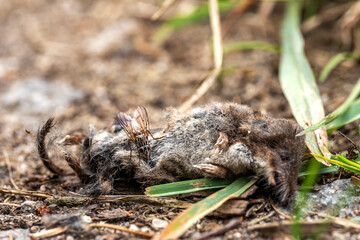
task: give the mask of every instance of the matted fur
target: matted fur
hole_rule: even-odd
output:
[[[163,136],[158,139],[148,139],[151,146],[151,159],[147,162],[143,161],[138,155],[133,145],[131,155],[127,136],[122,130],[115,133],[107,132],[98,132],[91,140],[91,144],[84,145],[81,164],[91,173],[95,180],[93,187],[103,193],[107,192],[110,188],[103,189],[103,182],[112,183],[116,180],[125,181],[135,180],[141,183],[149,185],[182,180],[209,177],[215,177],[195,165],[208,164],[223,167],[227,172],[226,176],[238,176],[252,174],[263,176],[269,185],[274,185],[275,193],[280,201],[286,204],[296,190],[297,184],[297,177],[304,147],[304,137],[295,137],[301,131],[301,127],[295,122],[291,120],[270,118],[246,106],[233,103],[215,103],[204,107],[194,109],[185,114],[181,114],[174,109],[168,109],[168,125]],[[221,147],[221,151],[215,151],[215,145],[221,133],[227,138],[226,145]]]

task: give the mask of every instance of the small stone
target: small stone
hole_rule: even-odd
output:
[[[38,203],[35,201],[28,200],[24,201],[21,205],[25,206],[24,205],[30,206],[34,206]]]
[[[234,238],[240,238],[241,237],[241,233],[239,232],[235,232],[233,235]]]
[[[47,207],[52,211],[53,211],[59,208],[60,207],[56,204],[52,204]]]
[[[91,217],[87,216],[82,216],[81,218],[82,222],[87,223],[87,224],[92,223],[92,221]]]
[[[165,228],[168,224],[169,223],[165,220],[154,218],[152,221],[152,226],[155,228],[160,229]]]
[[[103,240],[103,237],[101,235],[97,235],[95,238],[95,240]]]
[[[45,192],[46,190],[46,186],[45,185],[41,185],[39,190],[42,192]]]
[[[142,232],[150,232],[150,229],[147,227],[145,226],[140,229]]]
[[[70,235],[67,235],[66,238],[66,240],[74,240],[74,237]]]
[[[135,224],[131,224],[129,228],[130,230],[139,231],[140,230],[139,227],[138,228]]]
[[[33,226],[30,228],[30,232],[38,232],[39,230],[39,226]]]
[[[28,200],[24,201],[21,205],[21,206],[26,208],[29,209],[34,208],[36,207],[38,203],[35,201]]]

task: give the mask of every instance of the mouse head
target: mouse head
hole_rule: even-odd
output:
[[[304,149],[304,144],[305,136],[296,136],[302,129],[295,121],[283,119],[266,118],[260,119],[255,119],[251,125],[251,140],[263,149],[258,151],[266,162],[266,169],[264,169],[263,173],[268,184],[275,188],[274,194],[279,201],[286,205],[297,190],[297,179]]]

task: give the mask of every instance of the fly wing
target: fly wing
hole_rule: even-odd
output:
[[[144,106],[138,106],[134,113],[134,118],[138,124],[140,128],[140,129],[143,133],[149,130],[149,119],[147,111]]]
[[[126,133],[130,138],[134,135],[134,127],[133,125],[134,119],[128,115],[122,112],[119,112],[117,115],[117,119],[119,123],[122,127]]]

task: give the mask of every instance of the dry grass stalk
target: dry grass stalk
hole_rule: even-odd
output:
[[[154,236],[153,234],[139,231],[132,230],[124,227],[118,226],[113,224],[101,223],[92,223],[87,226],[92,227],[108,228],[125,232],[137,235],[143,237],[148,238],[152,238]]]
[[[162,3],[161,7],[152,15],[151,20],[155,21],[159,19],[165,12],[165,11],[173,5],[175,4],[176,0],[164,0]]]
[[[210,16],[211,27],[213,40],[214,63],[214,67],[211,71],[208,76],[200,86],[189,99],[182,104],[179,109],[183,112],[187,110],[205,94],[210,88],[214,83],[221,70],[222,66],[223,58],[223,49],[222,44],[221,29],[219,11],[218,4],[217,0],[209,0]]]

